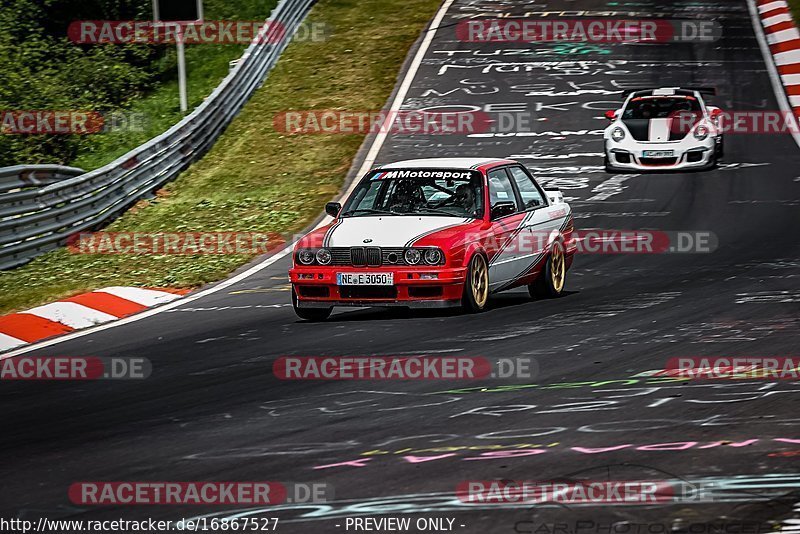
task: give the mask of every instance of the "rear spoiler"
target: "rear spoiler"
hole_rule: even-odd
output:
[[[637,88],[623,89],[621,98],[624,100],[630,95],[637,92],[644,91],[651,91],[655,89],[652,87],[639,87],[641,88]]]
[[[715,87],[682,87],[682,89],[690,90],[695,91],[699,93],[714,96],[716,96],[717,92]]]
[[[712,96],[717,96],[716,88],[712,87],[677,87],[674,89],[678,90],[695,91],[699,93]],[[622,98],[623,100],[633,93],[644,91],[652,91],[659,88],[649,87],[641,87],[637,88],[623,89]]]
[[[551,204],[560,204],[565,203],[564,196],[559,187],[545,187],[544,189],[550,203]]]

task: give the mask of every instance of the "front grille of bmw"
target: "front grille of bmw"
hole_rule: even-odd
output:
[[[334,247],[329,249],[332,255],[332,265],[346,265],[359,267],[370,266],[393,265],[406,265],[403,255],[405,250],[401,248],[361,247]]]

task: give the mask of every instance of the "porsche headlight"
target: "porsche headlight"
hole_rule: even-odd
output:
[[[407,249],[404,254],[404,258],[407,264],[414,265],[418,264],[420,261],[422,256],[421,252],[417,249]]]
[[[436,265],[440,263],[442,258],[442,254],[440,250],[436,248],[431,249],[427,249],[424,253],[423,257],[425,262],[430,265]]]
[[[317,262],[321,265],[327,265],[331,263],[332,257],[331,253],[328,249],[322,248],[317,251],[315,256]]]
[[[707,138],[709,134],[709,130],[706,126],[700,125],[694,131],[694,136],[697,140],[701,141]]]
[[[625,131],[620,127],[615,127],[611,132],[611,138],[616,142],[618,142],[622,141],[625,137]]]
[[[315,255],[314,251],[307,249],[301,249],[297,254],[297,258],[298,262],[304,265],[312,265],[315,259]]]

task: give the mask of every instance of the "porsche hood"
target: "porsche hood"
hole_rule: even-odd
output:
[[[681,141],[691,130],[691,128],[679,128],[675,118],[658,118],[656,119],[624,119],[621,121],[625,126],[633,139],[637,141],[653,142]]]

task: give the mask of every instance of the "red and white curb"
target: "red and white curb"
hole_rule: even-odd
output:
[[[0,351],[5,351],[47,338],[72,332],[81,329],[116,320],[139,312],[150,307],[176,300],[189,290],[162,290],[131,287],[113,286],[78,295],[56,302],[0,317]]]
[[[800,118],[800,32],[792,17],[788,4],[785,0],[758,0],[757,7],[768,45],[773,57],[790,105],[793,109],[796,117]]]

